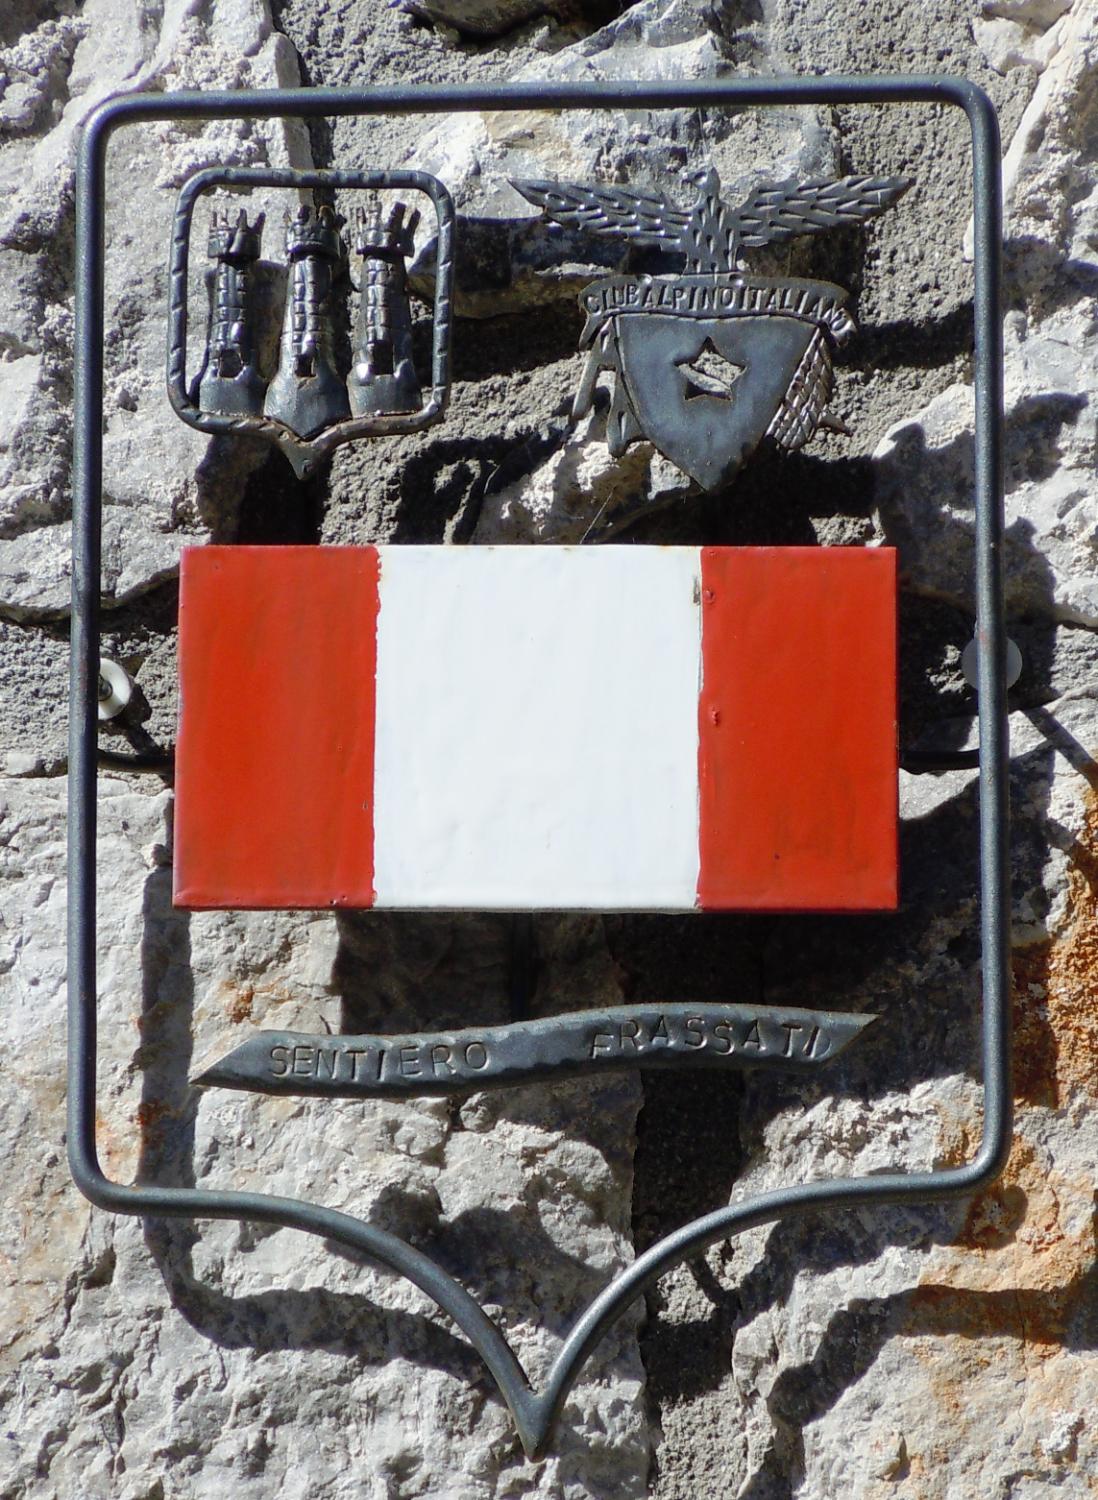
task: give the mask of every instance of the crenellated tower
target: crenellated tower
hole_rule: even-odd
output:
[[[346,387],[335,369],[332,292],[345,267],[346,254],[335,213],[326,204],[318,209],[302,204],[294,217],[287,216],[285,243],[289,274],[278,370],[268,389],[264,409],[265,414],[282,422],[301,437],[308,437],[350,416]]]
[[[406,205],[397,202],[385,218],[377,196],[372,194],[367,206],[358,208],[355,217],[355,250],[362,262],[352,368],[346,384],[353,415],[382,415],[415,412],[423,402],[412,356],[412,320],[407,284],[406,261],[414,252],[414,236],[421,216],[415,211],[405,221]]]
[[[256,365],[254,315],[250,292],[252,269],[260,254],[265,215],[260,214],[252,226],[243,208],[232,221],[229,212],[212,214],[208,243],[208,255],[217,261],[210,291],[210,309],[205,357],[197,382],[197,401],[201,411],[230,415],[259,415],[263,412],[265,387]]]

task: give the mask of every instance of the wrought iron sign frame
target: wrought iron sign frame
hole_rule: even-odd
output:
[[[68,1156],[75,1183],[93,1204],[118,1214],[257,1220],[326,1237],[411,1280],[457,1323],[482,1357],[506,1400],[528,1456],[542,1456],[581,1366],[608,1328],[663,1272],[741,1230],[802,1212],[952,1199],[983,1190],[1002,1172],[1011,1144],[1009,932],[1008,749],[1002,569],[1003,358],[1000,298],[1001,248],[1000,139],[995,109],[982,89],[962,78],[899,76],[745,78],[700,82],[289,90],[133,95],[105,100],[87,120],[80,140],[76,195],[76,311],[68,882]],[[577,1317],[541,1390],[534,1390],[503,1334],[461,1284],[423,1253],[385,1231],[317,1204],[262,1194],[119,1183],[103,1173],[96,1147],[96,824],[104,339],[104,231],[107,146],[116,129],[150,121],[354,116],[520,110],[709,108],[929,104],[962,109],[971,129],[974,210],[975,558],[979,706],[979,816],[983,1110],[981,1144],[964,1165],[923,1173],[901,1172],[788,1186],[722,1207],[676,1231],[638,1257]],[[280,184],[279,172],[216,169],[191,180],[192,197],[214,181]],[[361,173],[294,172],[292,185],[357,186]],[[181,365],[174,373],[176,404],[187,401]],[[436,337],[433,377],[436,392],[444,375]],[[415,413],[385,430],[408,430],[423,423]],[[213,432],[226,420],[186,415]],[[448,298],[435,314],[449,321]]]

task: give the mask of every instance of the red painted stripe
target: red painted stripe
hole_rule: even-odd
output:
[[[814,548],[702,548],[703,681],[699,705],[700,850],[699,905],[707,909],[856,911],[897,906],[896,567],[892,549]]]
[[[176,753],[175,903],[185,907],[275,908],[372,905],[373,895],[374,712],[380,563],[376,548],[207,547],[183,552],[180,599],[180,726]]]

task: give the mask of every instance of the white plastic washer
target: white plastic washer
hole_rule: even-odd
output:
[[[974,689],[978,689],[978,642],[974,637],[964,648],[961,657],[961,670],[966,682]],[[1006,687],[1011,687],[1019,680],[1023,666],[1023,660],[1020,650],[1014,641],[1008,638],[1006,645]]]
[[[131,700],[133,689],[132,680],[121,665],[109,659],[101,658],[99,668],[98,720],[102,722],[113,719],[123,712]]]

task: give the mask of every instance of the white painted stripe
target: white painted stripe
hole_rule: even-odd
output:
[[[441,547],[381,548],[375,779],[375,882],[377,906],[494,909],[683,910],[695,905],[698,874],[698,699],[701,667],[700,556],[695,548]]]

